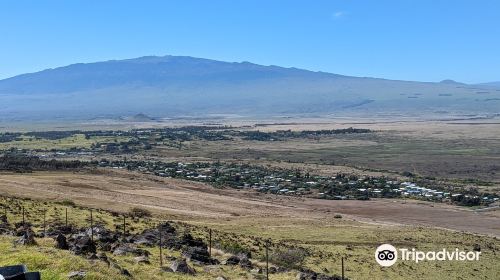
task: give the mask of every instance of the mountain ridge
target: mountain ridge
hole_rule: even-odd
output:
[[[440,83],[395,80],[367,77],[355,77],[318,71],[271,65],[267,66],[246,62],[227,62],[187,56],[168,56],[146,56],[130,59],[74,64],[11,77],[0,81],[0,114],[0,118],[18,118],[33,117],[50,118],[59,117],[90,118],[101,115],[120,116],[141,113],[158,116],[171,116],[191,114],[199,115],[221,113],[249,115],[296,114],[362,114],[408,112],[418,114],[426,114],[434,112],[454,112],[471,113],[475,112],[498,113],[500,105],[496,100],[500,92],[487,85],[480,95],[476,85],[472,86],[446,79]]]

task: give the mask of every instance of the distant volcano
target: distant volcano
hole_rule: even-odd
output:
[[[302,114],[306,115],[329,114],[341,115],[356,114],[395,114],[428,115],[437,112],[480,113],[498,113],[500,92],[487,85],[483,91],[479,85],[472,86],[448,80],[439,83],[400,81],[372,78],[363,78],[275,66],[265,66],[246,62],[234,63],[182,56],[147,57],[82,64],[76,64],[0,80],[0,119],[51,119],[131,116],[143,111],[135,119],[142,120],[150,119],[147,115],[163,117],[186,115],[231,114],[258,116]],[[479,98],[477,91],[484,92]]]

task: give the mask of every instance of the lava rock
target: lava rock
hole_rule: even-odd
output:
[[[85,235],[78,235],[73,237],[73,240],[74,239],[72,243],[70,241],[70,251],[77,255],[91,254],[96,253],[96,248],[90,237]]]
[[[30,228],[26,229],[21,237],[17,241],[18,244],[25,245],[29,245],[27,246],[33,245],[37,245],[37,244],[34,237],[34,233]]]
[[[182,253],[183,257],[187,258],[188,260],[198,262],[202,264],[218,264],[218,260],[214,259],[211,258],[208,251],[207,247],[186,247],[183,251]]]
[[[149,257],[147,256],[137,256],[139,257],[135,257],[134,260],[137,264],[150,264]]]
[[[56,241],[56,248],[60,249],[65,250],[69,249],[69,246],[66,238],[63,234],[59,233],[56,237],[55,239]]]
[[[240,267],[247,269],[251,269],[253,266],[251,262],[248,258],[242,258],[244,259],[240,259],[239,266],[240,264]]]
[[[110,263],[109,260],[106,254],[102,252],[100,252],[96,254],[97,258],[101,261],[105,262],[109,267]]]
[[[240,258],[239,258],[236,256],[232,256],[228,258],[225,263],[227,265],[238,265],[240,262]]]
[[[124,275],[128,277],[132,277],[132,276],[128,270],[122,267],[118,264],[116,262],[112,262],[110,263],[112,267],[120,271],[121,274]]]
[[[477,243],[473,245],[473,251],[481,252],[479,251],[481,251],[481,247],[479,243],[478,245]]]
[[[131,245],[123,243],[119,244],[116,244],[112,247],[113,255],[120,255],[132,254],[138,256],[149,256],[149,251],[137,248]]]
[[[181,260],[177,260],[173,261],[170,267],[171,268],[173,272],[187,274],[193,275],[197,272],[193,268],[188,265],[185,259],[179,259]]]
[[[71,280],[75,279],[74,280],[84,279],[86,275],[86,272],[84,271],[73,271],[69,273],[68,274],[68,279],[73,279]]]

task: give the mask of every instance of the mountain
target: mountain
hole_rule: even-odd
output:
[[[89,118],[131,116],[141,113],[157,117],[190,116],[203,116],[209,114],[234,114],[250,116],[332,114],[340,115],[359,114],[402,114],[425,115],[441,112],[475,114],[499,113],[500,104],[500,91],[488,86],[468,85],[448,80],[439,83],[400,81],[372,78],[364,78],[275,66],[266,66],[245,62],[235,63],[181,56],[148,56],[139,58],[91,63],[81,63],[8,78],[0,81],[0,120],[17,119]]]
[[[451,79],[444,79],[446,80],[442,80],[440,83],[444,84],[455,85],[465,85],[464,83],[460,83]]]
[[[133,122],[147,122],[156,121],[156,119],[148,116],[146,114],[140,113],[132,116],[130,116],[122,117],[121,119],[126,121]]]

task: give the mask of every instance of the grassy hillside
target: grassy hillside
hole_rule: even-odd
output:
[[[243,249],[250,250],[255,267],[263,267],[264,240],[270,238],[272,242],[270,255],[275,265],[286,266],[280,258],[296,257],[296,253],[290,256],[283,253],[283,248],[308,251],[301,266],[330,274],[339,274],[341,257],[345,257],[346,275],[352,279],[495,279],[500,272],[498,251],[500,247],[499,239],[429,228],[374,224],[361,224],[339,217],[334,224],[315,220],[300,220],[292,219],[288,221],[269,217],[257,219],[246,218],[227,221],[199,220],[188,223],[172,222],[179,231],[190,232],[193,236],[208,240],[208,228],[214,229],[214,256],[222,262],[232,254],[228,253]],[[15,236],[0,236],[0,265],[24,263],[32,270],[41,270],[44,279],[66,279],[68,272],[82,270],[87,272],[87,279],[126,279],[117,268],[109,268],[104,262],[73,255],[68,251],[55,249],[53,238],[35,238],[39,245],[33,246],[14,245]],[[140,247],[150,252],[150,264],[136,264],[133,255],[117,256],[106,252],[109,259],[130,272],[135,279],[214,279],[220,275],[230,279],[260,279],[264,275],[232,265],[200,265],[192,262],[188,262],[197,272],[196,276],[187,276],[175,273],[160,271],[158,247]],[[41,232],[43,228],[43,212],[47,210],[46,219],[48,224],[64,223],[67,208],[69,223],[78,226],[89,225],[89,208],[73,205],[68,201],[57,203],[2,197],[0,204],[7,207],[7,218],[12,223],[22,221],[22,207],[24,207],[27,221],[33,224],[34,232]],[[418,250],[437,250],[442,248],[471,250],[475,246],[480,246],[482,254],[480,262],[425,262],[417,264],[408,262],[403,262],[389,268],[381,268],[373,259],[374,248],[383,243],[389,243],[401,247],[418,246]],[[103,225],[107,228],[120,232],[123,219],[121,214],[94,209],[94,223]],[[144,229],[153,227],[162,219],[160,215],[150,218],[127,218],[128,234],[138,233]],[[294,269],[272,274],[269,279],[295,279],[298,270]],[[164,249],[164,265],[168,267],[171,258],[180,257],[180,251]]]

